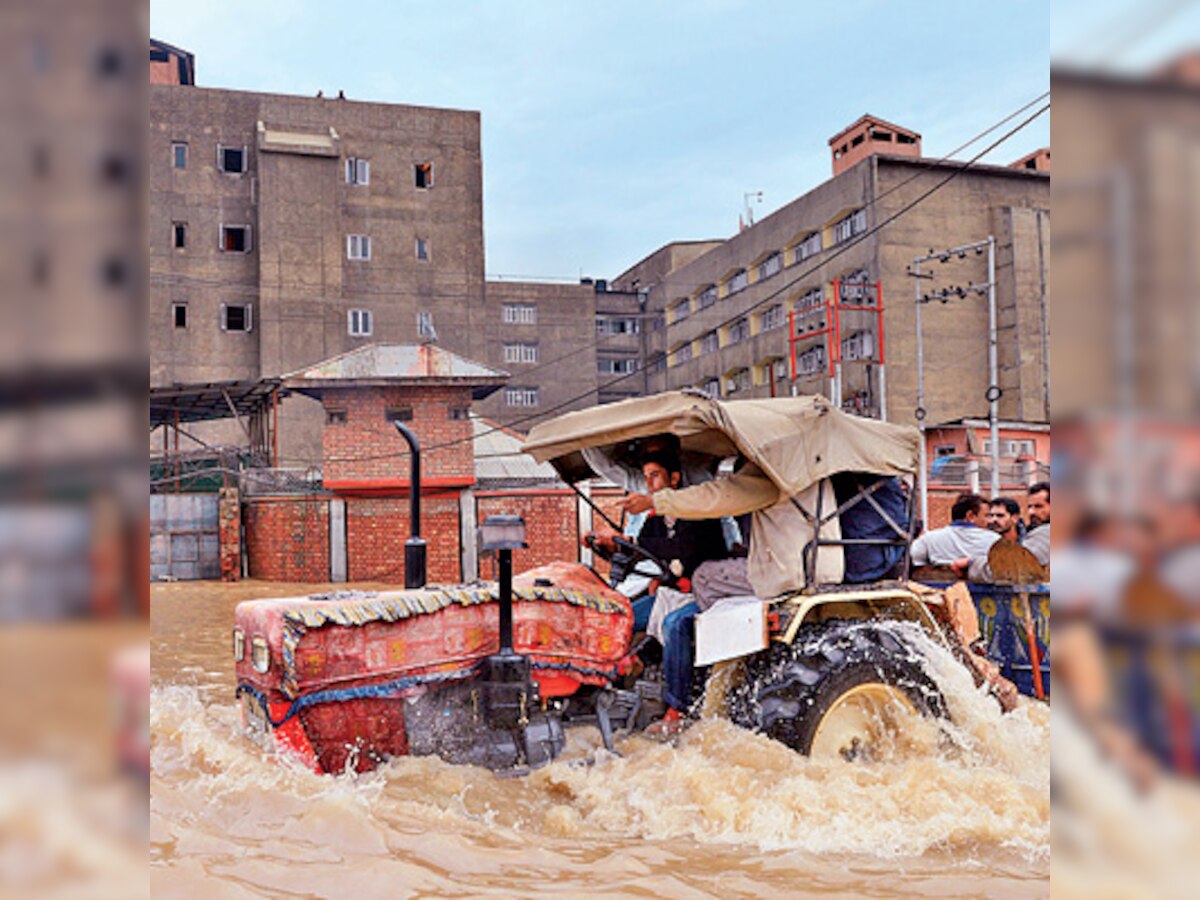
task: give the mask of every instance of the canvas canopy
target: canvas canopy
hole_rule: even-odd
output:
[[[836,409],[825,397],[817,396],[721,401],[695,391],[678,391],[637,398],[565,414],[533,428],[522,448],[539,462],[549,461],[567,482],[573,483],[594,474],[582,451],[593,447],[617,461],[623,444],[663,432],[678,436],[684,451],[721,458],[741,455],[759,467],[787,496],[794,496],[829,475],[851,471],[887,475],[905,475],[918,471],[919,433],[915,428],[852,416]]]

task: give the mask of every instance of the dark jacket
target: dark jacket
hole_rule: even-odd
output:
[[[682,577],[690,578],[698,565],[707,560],[724,558],[728,555],[720,519],[688,520],[677,519],[670,528],[661,514],[647,517],[637,538],[637,543],[669,564],[678,558],[683,568]]]

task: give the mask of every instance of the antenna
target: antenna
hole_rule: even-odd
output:
[[[754,219],[753,210],[751,204],[752,199],[757,203],[761,204],[763,197],[763,191],[757,191],[745,192],[743,195],[744,206],[743,215],[743,228],[748,228],[754,225]]]

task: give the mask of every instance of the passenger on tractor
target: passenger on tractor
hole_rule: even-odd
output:
[[[827,479],[792,498],[784,497],[774,483],[753,464],[744,464],[730,475],[680,489],[665,486],[648,494],[631,494],[620,502],[625,513],[651,512],[684,520],[751,514],[749,552],[745,558],[718,559],[698,565],[692,583],[694,600],[667,614],[663,621],[665,700],[670,708],[664,722],[678,721],[689,704],[694,660],[694,617],[725,596],[752,595],[767,598],[806,587],[803,548],[811,541],[814,529],[804,511],[814,515],[819,491],[823,510],[836,509],[833,487]],[[817,582],[840,583],[845,571],[842,547],[822,546],[817,557]],[[842,533],[836,519],[822,527],[822,538],[838,539]]]
[[[646,517],[637,534],[636,544],[671,566],[671,578],[683,592],[690,592],[693,572],[703,561],[722,558],[728,553],[720,519],[683,520],[651,513]],[[660,449],[646,453],[641,469],[649,491],[679,487],[682,476],[678,457]],[[661,576],[651,580],[648,594],[633,601],[634,632],[646,631],[654,604],[654,598],[663,580]],[[587,533],[580,543],[594,548],[603,556],[610,556],[616,548],[616,533],[608,528]]]
[[[983,497],[973,493],[963,493],[957,497],[951,509],[951,520],[950,525],[924,533],[912,544],[911,557],[914,566],[955,566],[973,558],[986,558],[991,547],[999,538],[998,534],[986,527],[986,514],[988,506]]]

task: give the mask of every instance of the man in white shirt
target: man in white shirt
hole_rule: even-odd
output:
[[[1050,498],[1051,490],[1049,482],[1039,482],[1029,487],[1028,513],[1030,529],[1021,544],[1031,551],[1042,565],[1049,564],[1050,546]]]
[[[966,558],[986,558],[990,547],[1000,538],[999,534],[986,527],[987,500],[977,494],[963,493],[957,498],[951,509],[951,522],[948,526],[927,532],[912,543],[911,558],[913,566],[951,566]]]

